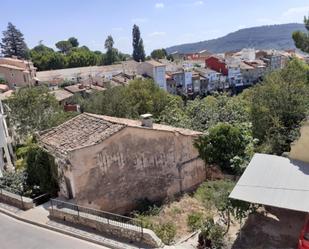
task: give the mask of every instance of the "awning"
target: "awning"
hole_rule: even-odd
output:
[[[235,199],[241,200],[249,202],[299,211],[309,212],[309,164],[300,161],[296,161],[288,158],[264,154],[255,154],[250,163],[234,188],[229,197]]]

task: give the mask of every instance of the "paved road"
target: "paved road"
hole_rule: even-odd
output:
[[[0,214],[0,248],[7,249],[108,249],[108,248],[94,244],[75,238],[55,232],[42,228],[31,225],[14,219],[3,214]]]

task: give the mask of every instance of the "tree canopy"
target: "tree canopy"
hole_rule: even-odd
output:
[[[81,100],[80,104],[84,111],[113,116],[131,118],[139,118],[139,115],[147,113],[152,113],[155,117],[159,117],[160,113],[165,109],[169,102],[169,94],[165,91],[161,89],[151,80],[142,80],[138,79],[130,82],[126,87],[121,86],[110,88],[103,92],[99,92],[89,99],[85,100]]]
[[[290,150],[290,143],[296,139],[298,135],[298,129],[302,121],[308,113],[309,101],[309,83],[308,78],[309,66],[302,62],[296,59],[292,59],[284,69],[270,73],[261,84],[249,90],[250,95],[251,93],[250,109],[252,124],[253,136],[259,139],[261,145],[263,145],[263,150],[280,155],[284,152]]]
[[[71,37],[67,40],[71,43],[72,47],[78,47],[79,45],[78,39],[74,37]]]
[[[66,41],[62,40],[64,41],[60,41],[55,44],[55,46],[59,49],[61,53],[66,54],[73,48],[71,47],[73,47],[71,42],[70,41]]]
[[[143,41],[141,37],[140,30],[138,26],[134,24],[132,32],[133,41],[132,46],[133,44],[133,59],[138,62],[143,61],[145,61],[145,53],[144,48]]]
[[[33,88],[23,88],[16,92],[13,96],[9,98],[7,103],[9,108],[8,112],[9,120],[10,124],[14,126],[16,132],[22,139],[35,132],[50,128],[63,122],[75,114],[64,112],[53,95],[49,94],[48,89],[44,87],[35,87]]]
[[[167,53],[165,49],[161,48],[163,49],[156,49],[151,52],[151,58],[156,59],[163,59],[167,57]]]
[[[2,52],[4,56],[8,57],[17,56],[18,58],[27,59],[29,55],[28,54],[28,48],[24,40],[24,36],[23,35],[13,24],[9,22],[6,31],[3,31],[3,36],[1,46]]]
[[[295,31],[292,36],[293,39],[295,43],[295,46],[303,51],[307,53],[309,53],[309,15],[307,19],[306,15],[304,18],[304,23],[306,28],[308,32],[307,33],[298,31]]]

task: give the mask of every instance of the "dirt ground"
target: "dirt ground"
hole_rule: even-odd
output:
[[[171,222],[177,224],[177,232],[175,237],[175,241],[178,241],[191,234],[192,233],[189,229],[187,225],[187,220],[188,214],[194,212],[198,212],[203,213],[206,217],[211,215],[212,211],[206,209],[199,201],[189,195],[185,195],[180,199],[163,206],[162,210],[161,210],[159,215],[151,218],[152,222],[161,224],[167,222]]]
[[[298,212],[284,209],[274,208],[267,208],[266,211],[262,210],[255,214],[250,215],[241,230],[240,234],[237,234],[237,237],[234,243],[227,248],[233,249],[293,249],[297,248],[298,238],[306,217],[306,213]]]

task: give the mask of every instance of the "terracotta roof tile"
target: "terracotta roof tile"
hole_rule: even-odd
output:
[[[96,144],[105,139],[124,128],[125,125],[113,123],[103,119],[99,118],[86,114],[81,114],[76,117],[60,125],[49,130],[41,132],[39,135],[41,143],[50,147],[61,153],[65,153],[71,150],[74,150],[83,147]]]
[[[146,128],[141,126],[141,120],[136,120],[121,118],[99,115],[87,113],[83,113],[72,119],[58,126],[46,131],[40,132],[39,137],[40,142],[44,145],[52,148],[58,152],[64,154],[75,149],[97,144],[126,127],[137,127],[143,129],[159,130],[162,131],[177,132],[183,135],[194,136],[202,134],[202,133],[196,131],[159,124],[153,124],[153,128]]]

